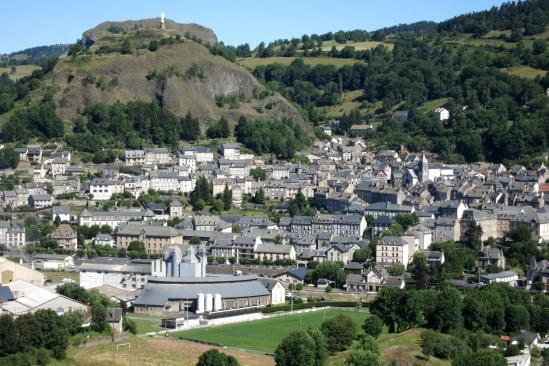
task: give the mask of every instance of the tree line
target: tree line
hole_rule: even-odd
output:
[[[76,317],[77,313],[70,313],[60,316],[54,310],[39,310],[32,314],[25,314],[20,316],[15,319],[9,315],[4,315],[0,316],[0,365],[18,365],[37,364],[46,365],[52,357],[60,359],[65,358],[69,338],[71,334],[75,334],[80,330],[73,324],[78,324]],[[80,321],[80,326],[84,322]]]
[[[250,121],[243,117],[239,119],[233,133],[238,141],[258,154],[267,154],[271,153],[280,159],[292,159],[297,151],[311,144],[310,139],[297,123],[289,121],[263,121],[265,120]]]
[[[524,29],[525,34],[530,35],[540,33],[545,30],[545,26],[549,21],[549,1],[545,0],[530,0],[528,1],[520,1],[506,2],[498,7],[493,7],[488,10],[461,15],[440,23],[438,30],[444,32],[461,32],[472,33],[478,36],[482,35],[491,30],[514,29]]]

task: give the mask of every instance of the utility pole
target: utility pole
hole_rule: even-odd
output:
[[[291,311],[293,311],[293,284],[290,284],[291,288]]]

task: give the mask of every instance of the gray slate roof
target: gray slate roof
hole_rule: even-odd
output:
[[[220,294],[222,298],[240,298],[260,296],[268,296],[269,292],[258,279],[257,276],[252,275],[242,276],[229,276],[218,275],[214,276],[209,276],[205,278],[179,279],[160,278],[156,279],[150,279],[143,289],[141,295],[134,301],[134,305],[153,306],[164,306],[171,299],[196,299],[199,293],[206,294]]]

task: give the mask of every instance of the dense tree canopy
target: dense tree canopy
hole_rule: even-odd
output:
[[[343,351],[351,345],[357,334],[356,324],[354,323],[353,319],[346,315],[342,314],[338,314],[335,318],[325,320],[321,326],[321,331],[326,339],[327,349],[333,353]]]
[[[310,144],[309,139],[299,125],[288,121],[284,122],[274,122],[258,121],[252,122],[241,118],[235,128],[235,135],[238,141],[258,154],[273,153],[279,158],[284,159],[289,159],[293,158],[296,151]]]
[[[239,366],[238,360],[234,356],[228,355],[214,348],[207,351],[201,354],[196,365],[199,366]]]

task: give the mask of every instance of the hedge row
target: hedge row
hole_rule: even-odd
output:
[[[314,308],[327,307],[349,307],[353,308],[357,306],[357,302],[353,301],[321,301],[319,302],[312,302],[296,304],[293,305],[293,310],[297,310]],[[259,312],[266,313],[272,313],[279,312],[290,311],[292,308],[290,304],[283,305],[270,307],[261,308]],[[362,307],[367,307],[368,303],[362,301]]]

